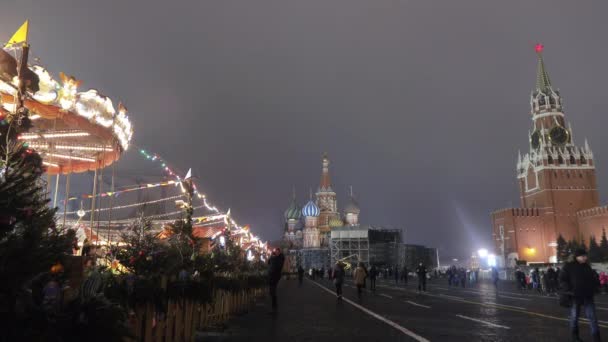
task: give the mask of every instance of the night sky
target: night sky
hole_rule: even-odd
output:
[[[341,206],[347,198],[348,186],[352,185],[362,207],[361,222],[407,229],[406,241],[437,246],[444,255],[463,255],[491,242],[490,211],[519,204],[515,175],[517,150],[528,150],[529,96],[535,83],[536,61],[534,43],[545,44],[545,62],[554,86],[563,93],[567,118],[573,125],[575,143],[582,145],[586,136],[597,158],[598,180],[602,199],[608,194],[608,142],[604,137],[607,109],[608,43],[607,1],[525,0],[496,1],[478,0],[199,0],[147,1],[103,0],[3,0],[0,6],[0,35],[4,41],[29,17],[31,50],[56,77],[61,70],[84,81],[82,89],[94,88],[127,106],[135,127],[134,144],[158,153],[182,171],[192,167],[201,187],[215,205],[231,209],[239,223],[247,223],[265,239],[278,239],[282,232],[282,215],[295,185],[300,203],[307,201],[309,187],[316,191],[320,176],[322,152],[329,152],[333,184]],[[158,172],[137,164],[136,148],[130,149],[116,171]]]

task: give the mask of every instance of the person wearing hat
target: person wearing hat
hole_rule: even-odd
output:
[[[587,253],[585,249],[577,249],[574,254],[574,260],[565,264],[559,278],[563,293],[559,303],[570,308],[570,317],[569,322],[572,339],[572,341],[580,341],[579,334],[578,321],[581,309],[583,308],[590,325],[593,341],[600,341],[599,329],[594,302],[594,295],[599,286],[599,280],[595,273],[588,262]]]

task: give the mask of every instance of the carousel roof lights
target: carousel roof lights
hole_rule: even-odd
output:
[[[70,132],[56,133],[52,133],[32,134],[32,133],[20,135],[18,139],[21,140],[34,140],[43,138],[46,139],[60,138],[75,137],[79,137],[90,136],[90,133],[80,131],[82,132]]]
[[[29,134],[21,136],[21,141],[36,142],[36,149],[43,155],[46,161],[60,165],[59,167],[46,169],[48,174],[52,175],[60,172],[66,174],[83,172],[110,165],[120,159],[121,154],[128,148],[133,135],[133,128],[128,116],[128,110],[121,104],[115,106],[110,98],[93,89],[80,90],[82,81],[61,72],[56,78],[45,67],[36,62],[32,65],[28,65],[20,81],[17,72],[18,60],[9,50],[22,50],[25,54],[30,50],[22,49],[27,43],[26,35],[19,33],[24,30],[18,29],[20,38],[0,51],[4,76],[0,81],[0,112],[16,112],[16,95],[19,83],[27,79],[26,88],[27,93],[23,104],[29,111],[30,120],[35,120]],[[79,151],[78,157],[59,157],[55,160],[50,159],[56,150],[70,150]],[[73,143],[79,147],[57,148],[56,144],[68,146]],[[42,144],[44,139],[52,139],[57,138],[54,143]],[[67,130],[79,131],[84,133],[62,134]],[[69,138],[78,138],[78,142],[70,141]],[[67,163],[66,159],[75,160]]]
[[[107,151],[112,151],[112,147],[111,146],[101,147],[79,146],[59,145],[54,146],[55,149],[68,150],[92,151],[96,151],[100,152]]]
[[[83,161],[91,162],[95,162],[96,160],[92,158],[81,157],[75,156],[66,155],[54,153],[45,153],[48,155],[54,157],[63,159],[67,159]]]
[[[110,146],[104,147],[79,146],[63,145],[55,145],[51,146],[56,150],[61,150],[84,151],[107,152],[112,151],[112,149]],[[37,142],[31,142],[27,144],[34,149],[45,149],[52,148],[49,144]]]

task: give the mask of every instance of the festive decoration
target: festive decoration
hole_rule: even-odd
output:
[[[144,202],[135,203],[119,206],[115,206],[111,208],[103,208],[95,209],[95,212],[99,212],[103,211],[114,210],[129,208],[146,205],[151,204],[158,203],[166,201],[175,200],[183,197],[183,195],[175,195],[177,196],[173,196]],[[76,211],[70,211],[65,213],[66,215],[70,215],[77,214],[80,210]],[[84,210],[85,213],[89,213],[92,211],[90,210]],[[58,213],[61,215],[65,214],[62,212],[63,213]]]
[[[26,20],[22,25],[13,35],[5,45],[4,48],[11,48],[18,44],[27,43],[28,30],[29,26],[29,20]]]
[[[50,270],[51,273],[54,274],[59,274],[63,272],[64,270],[64,268],[62,264],[58,262],[52,266]]]

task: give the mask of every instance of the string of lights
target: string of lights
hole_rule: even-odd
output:
[[[110,208],[103,208],[95,209],[95,213],[96,212],[111,210],[115,210],[129,208],[134,207],[151,204],[159,203],[165,201],[175,200],[185,197],[182,194],[178,195],[149,201],[129,204],[124,205],[120,206],[114,206]],[[63,214],[69,215],[78,214],[78,212],[90,213],[92,211],[90,210],[83,210],[73,211],[62,213],[58,213],[58,215],[65,215]]]
[[[140,147],[137,147],[141,155],[148,160],[156,163],[160,164],[161,168],[170,176],[175,177],[181,184],[182,180],[178,173],[172,168],[169,165],[162,157],[156,153],[151,153]],[[192,182],[194,190],[194,193],[199,200],[201,200],[205,208],[215,213],[220,213],[221,211],[216,207],[208,202],[205,195],[200,193],[197,186],[195,182]],[[231,224],[238,229],[243,229],[234,219],[230,218]],[[182,191],[185,192],[185,188],[184,190],[182,186]]]
[[[127,186],[123,187],[123,190],[116,190],[112,192],[105,192],[98,194],[94,196],[91,194],[84,194],[80,196],[76,196],[68,198],[68,201],[71,201],[79,199],[90,199],[94,197],[108,197],[113,196],[115,197],[123,193],[131,192],[135,191],[151,189],[161,187],[173,185],[174,186],[178,186],[180,182],[174,181],[168,181],[166,182],[155,183],[151,184],[151,183],[143,185],[135,185]]]

